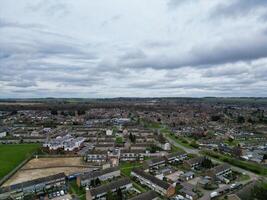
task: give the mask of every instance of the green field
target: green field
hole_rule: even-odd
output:
[[[259,164],[247,161],[240,160],[229,156],[227,155],[225,155],[212,151],[205,150],[201,152],[201,154],[209,156],[224,162],[226,162],[233,165],[246,170],[256,173],[260,175],[267,176],[267,168]]]
[[[142,168],[143,164],[139,162],[121,162],[119,168],[120,166],[121,173],[126,176],[130,176],[132,169],[137,168]]]
[[[39,148],[40,145],[38,144],[10,144],[6,145],[0,145],[0,179],[4,177],[6,175],[22,162],[24,160]]]

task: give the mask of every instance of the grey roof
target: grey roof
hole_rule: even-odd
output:
[[[148,180],[158,186],[166,190],[170,187],[170,183],[169,185],[168,183],[157,178],[139,169],[133,169],[132,171],[138,175],[142,177],[147,180]]]
[[[119,188],[124,186],[130,184],[131,182],[129,178],[122,178],[116,181],[113,181],[107,184],[99,186],[99,187],[94,188],[90,190],[91,195],[94,196],[100,195],[108,192],[109,191],[116,189],[120,189]]]
[[[145,153],[145,151],[140,149],[132,149],[130,150],[126,149],[122,149],[121,151],[121,155],[123,153],[137,153],[135,154],[141,153]]]
[[[146,161],[146,162],[149,166],[164,162],[166,162],[165,157],[156,157],[158,158],[151,159]]]
[[[147,191],[149,192],[142,193],[134,197],[129,199],[130,200],[152,200],[158,197],[156,192],[152,191]]]
[[[204,159],[204,157],[195,157],[197,158],[193,158],[186,161],[188,163],[191,165],[199,163],[203,161]]]
[[[221,164],[223,165],[219,165],[211,169],[215,174],[216,174],[223,171],[231,168],[230,165],[226,164]]]
[[[26,188],[26,187],[33,186],[38,184],[45,183],[52,180],[61,179],[66,177],[65,173],[59,173],[54,175],[53,175],[36,179],[20,183],[12,185],[5,187],[0,188],[0,193],[2,193],[14,190]]]
[[[184,188],[183,188],[179,191],[182,193],[183,193],[187,194],[191,196],[195,196],[198,195],[194,192],[190,190],[188,190]]]
[[[170,159],[178,157],[184,155],[186,155],[186,153],[180,152],[177,152],[169,154],[165,157],[168,159]]]
[[[189,176],[193,176],[194,174],[194,172],[190,171],[187,172],[181,175],[182,176],[184,177]]]
[[[110,167],[112,168],[103,169],[105,170],[94,171],[88,172],[86,173],[81,176],[81,180],[92,179],[94,179],[105,174],[112,173],[110,172],[118,171],[119,169],[119,167]]]

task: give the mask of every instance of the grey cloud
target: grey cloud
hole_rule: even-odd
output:
[[[184,67],[188,66],[195,67],[210,67],[214,65],[229,63],[232,63],[240,61],[249,61],[261,58],[267,57],[267,35],[256,35],[255,38],[232,39],[227,41],[222,41],[218,44],[213,46],[209,46],[204,44],[200,46],[193,47],[190,52],[187,53],[187,55],[177,55],[177,57],[165,55],[159,55],[152,57],[145,58],[132,61],[127,60],[126,62],[121,61],[125,67],[142,69],[142,68],[165,69],[172,69]]]
[[[219,67],[214,67],[206,70],[203,74],[203,77],[219,77],[226,76],[228,77],[240,75],[247,74],[250,72],[250,68],[249,68],[244,64],[240,66],[225,66],[218,68]]]
[[[115,15],[113,16],[107,20],[104,20],[101,25],[103,26],[107,26],[107,25],[119,20],[120,19],[122,18],[122,15]]]
[[[133,49],[125,53],[121,56],[120,55],[120,59],[125,60],[130,60],[143,59],[147,57],[145,53],[140,49]]]
[[[156,48],[166,48],[174,45],[174,42],[166,40],[164,41],[148,41],[144,42],[144,47],[153,49]]]
[[[174,9],[186,3],[190,3],[193,1],[191,0],[168,0],[167,3],[168,8],[170,9]]]
[[[34,81],[20,80],[17,80],[10,82],[7,84],[5,85],[9,86],[13,86],[19,88],[25,88],[37,86],[36,82]]]
[[[235,17],[242,16],[253,13],[254,15],[255,13],[255,11],[261,9],[265,9],[265,13],[267,14],[266,10],[267,2],[266,0],[236,0],[234,1],[229,1],[229,3],[222,3],[217,6],[213,12],[212,11],[211,17],[219,16],[230,17]]]
[[[22,23],[6,20],[8,19],[0,18],[0,28],[21,28],[25,29],[32,28],[42,28],[43,26],[39,24],[31,23]]]
[[[35,2],[27,5],[26,10],[33,12],[37,12],[41,11],[42,12],[46,15],[60,17],[62,17],[68,14],[70,11],[67,1],[57,0],[58,1],[50,0],[40,0],[37,2]]]

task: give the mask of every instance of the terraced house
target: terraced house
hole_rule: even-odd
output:
[[[16,184],[5,187],[0,188],[0,198],[1,200],[5,200],[9,198],[18,199],[20,199],[30,195],[42,195],[48,192],[55,187],[60,188],[58,187],[64,188],[62,187],[66,187],[66,177],[64,173],[60,173],[58,174],[57,174],[29,181]]]
[[[122,178],[116,181],[113,181],[107,184],[103,185],[100,186],[86,191],[86,198],[87,200],[91,200],[98,199],[103,197],[109,192],[114,192],[120,189],[123,191],[129,190],[133,186],[129,178]]]
[[[120,169],[117,167],[111,167],[113,168],[108,168],[103,170],[97,171],[95,171],[89,172],[77,177],[77,184],[79,187],[82,186],[89,186],[91,183],[91,181],[97,179],[97,178],[102,181],[114,178],[115,177],[119,177],[120,175]]]
[[[174,195],[175,193],[175,187],[172,185],[153,176],[143,171],[138,169],[134,169],[131,173],[131,175],[141,182],[140,183],[145,185],[155,191],[164,196],[170,197]]]

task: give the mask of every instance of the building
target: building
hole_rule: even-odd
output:
[[[184,183],[181,183],[182,189],[179,190],[182,195],[187,199],[191,200],[195,200],[199,198],[198,197],[197,193],[194,192],[194,187],[193,185],[186,182],[182,182]]]
[[[58,174],[57,174],[29,181],[16,184],[5,187],[0,188],[0,198],[1,200],[8,199],[8,197],[15,198],[13,199],[18,199],[23,198],[29,195],[40,195],[48,193],[48,192],[53,190],[53,188],[66,188],[66,177],[64,173],[60,173]]]
[[[226,164],[222,164],[220,165],[219,165],[209,170],[209,174],[211,177],[215,177],[222,176],[229,174],[232,172],[230,165]]]
[[[178,152],[174,152],[176,153],[168,154],[166,157],[166,158],[169,164],[170,163],[181,162],[187,158],[187,154],[186,153]]]
[[[98,151],[92,150],[94,151],[89,151],[84,158],[85,161],[90,162],[103,163],[107,161],[107,152],[105,151]]]
[[[134,169],[133,171],[132,169],[131,175],[137,178],[140,182],[140,183],[145,185],[148,187],[164,196],[170,197],[174,195],[175,193],[175,187],[166,182],[159,179],[143,171],[138,169]]]
[[[113,134],[113,130],[108,129],[107,131],[106,129],[106,134],[107,136],[111,136]]]
[[[188,172],[187,172],[181,175],[180,178],[182,181],[187,181],[193,179],[195,176],[194,172],[190,171]]]
[[[129,199],[130,200],[158,200],[159,198],[156,192],[152,191],[147,191],[149,192],[142,193],[134,197]]]
[[[74,138],[69,134],[68,134],[64,136],[63,137],[59,136],[53,139],[47,139],[47,140],[43,145],[43,147],[47,148],[50,150],[55,150],[62,149],[65,151],[74,151],[75,149],[79,149],[85,140],[85,138],[81,137]]]
[[[200,167],[204,159],[204,157],[197,157],[195,158],[194,158],[184,161],[185,166],[191,169],[195,169]]]
[[[159,169],[157,168],[162,167],[166,165],[166,161],[165,157],[156,157],[158,158],[154,158],[146,161],[145,166],[146,164],[147,168],[152,169]]]
[[[0,138],[6,137],[7,133],[5,130],[1,129],[0,130]]]
[[[226,179],[225,176],[232,173],[232,171],[230,165],[226,164],[222,164],[220,165],[219,165],[211,169],[207,172],[207,175],[215,179],[218,179],[223,182],[227,183],[230,181]]]
[[[120,160],[123,161],[129,161],[144,160],[144,151],[142,150],[121,150],[120,153]]]
[[[132,184],[129,178],[122,178],[116,181],[113,181],[107,184],[103,185],[100,186],[89,190],[90,194],[91,194],[91,198],[94,199],[100,198],[105,196],[109,191],[114,192],[119,189],[123,190],[121,191],[129,190],[132,186]]]
[[[113,167],[111,168],[107,168],[103,170],[89,172],[77,177],[77,184],[79,187],[84,186],[90,186],[92,180],[98,179],[102,181],[114,178],[115,177],[119,177],[120,175],[120,169],[117,167]]]

